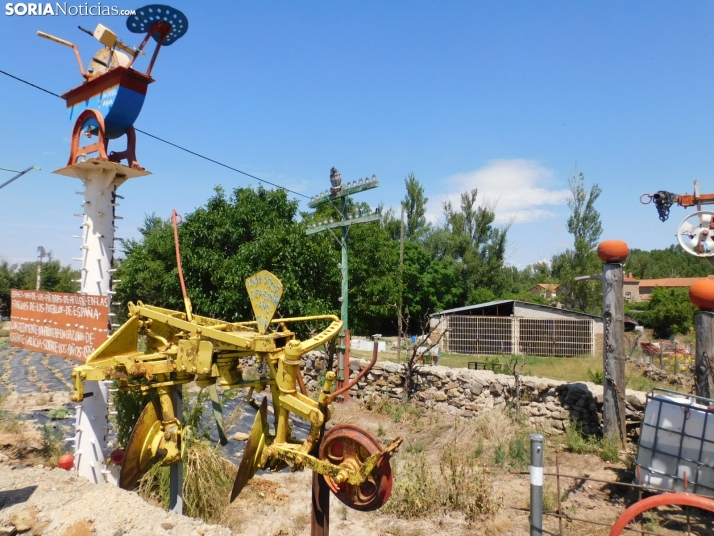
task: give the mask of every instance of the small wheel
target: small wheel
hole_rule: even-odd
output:
[[[383,450],[378,441],[367,432],[355,426],[348,424],[341,424],[335,426],[326,432],[322,440],[320,448],[320,459],[327,461],[335,465],[359,471],[368,457]],[[345,482],[339,484],[329,476],[324,477],[328,486],[336,497],[347,506],[360,511],[373,511],[384,505],[391,495],[393,480],[391,468],[388,457],[384,457],[365,481],[358,487]]]
[[[714,212],[708,211],[697,211],[685,218],[679,225],[677,233],[677,238],[680,245],[683,249],[694,256],[703,257],[709,257],[714,256]]]

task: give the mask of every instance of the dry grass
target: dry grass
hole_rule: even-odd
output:
[[[191,441],[186,448],[183,461],[183,488],[184,514],[202,519],[209,523],[216,523],[220,522],[229,503],[229,495],[238,468],[224,457],[220,451],[203,441]],[[138,493],[149,503],[168,508],[169,502],[169,476],[170,468],[154,466],[140,481]]]
[[[527,462],[527,436],[530,430],[512,419],[502,410],[485,411],[470,420],[445,416],[435,421],[432,414],[411,410],[407,407],[398,412],[387,404],[387,415],[401,415],[397,425],[406,433],[405,446],[392,463],[395,468],[395,487],[392,497],[385,507],[385,511],[403,519],[432,517],[440,512],[460,512],[469,523],[477,519],[483,522],[496,516],[502,507],[503,499],[493,483],[493,473],[521,467]],[[497,464],[496,457],[502,451],[502,459]]]

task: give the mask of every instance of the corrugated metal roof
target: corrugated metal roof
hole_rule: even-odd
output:
[[[466,306],[442,311],[434,313],[429,316],[436,316],[446,314],[450,314],[474,309],[481,308],[509,303],[515,303],[515,300],[498,300],[496,301],[486,302],[479,304]]]
[[[535,308],[552,310],[558,312],[565,312],[590,317],[595,319],[602,320],[602,316],[579,312],[566,309],[561,309],[556,307],[528,302],[517,300],[496,300],[479,304],[466,306],[442,311],[431,314],[430,316],[438,316],[455,313],[501,305],[510,304],[517,304],[528,307]]]

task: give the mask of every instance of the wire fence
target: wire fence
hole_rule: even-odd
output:
[[[523,354],[536,356],[567,357],[593,354],[595,349],[594,323],[592,319],[573,319],[467,316],[453,315],[445,318],[439,327],[445,334],[441,341],[442,350],[451,353],[478,355],[498,355]]]
[[[623,488],[634,493],[630,498],[632,503],[642,500],[644,496],[655,493],[666,494],[675,494],[674,490],[619,481],[593,478],[587,476],[566,474],[560,471],[559,456],[555,456],[555,472],[543,472],[542,477],[554,478],[557,497],[555,506],[549,510],[543,510],[542,515],[558,520],[557,532],[552,532],[542,528],[537,528],[533,531],[535,525],[531,524],[531,534],[541,534],[551,536],[568,536],[568,534],[583,534],[577,528],[577,523],[611,528],[617,520],[608,523],[579,517],[567,512],[563,505],[564,491],[569,491],[567,485],[568,481],[574,482],[572,487],[579,487],[586,482],[594,482],[610,486]],[[651,511],[637,517],[634,524],[624,527],[623,531],[646,535],[662,536],[663,534],[682,533],[689,535],[710,535],[714,533],[714,513],[683,507],[671,506],[657,511],[657,516]],[[510,507],[511,510],[527,512],[532,516],[531,508]],[[531,475],[531,471],[519,471],[511,473],[518,475]],[[658,531],[659,527],[668,532]]]

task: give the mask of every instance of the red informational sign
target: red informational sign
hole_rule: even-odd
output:
[[[82,361],[107,339],[108,321],[108,296],[102,296],[20,290],[11,289],[11,312],[10,345]]]

